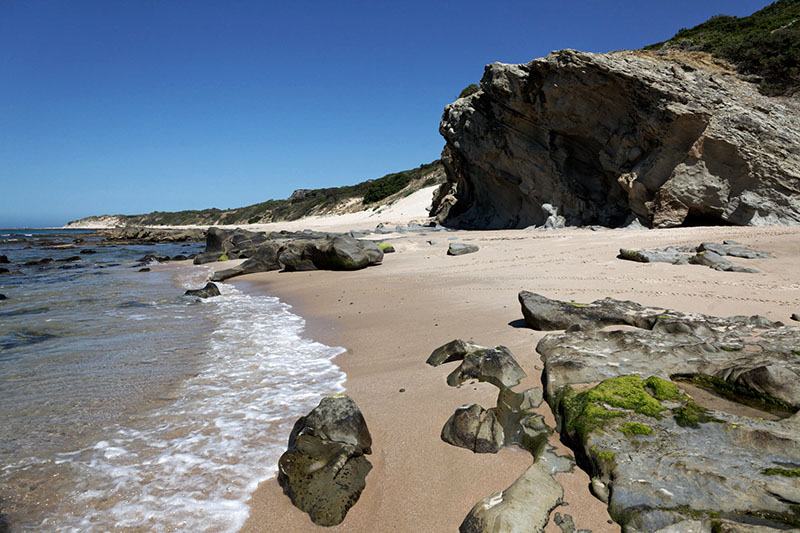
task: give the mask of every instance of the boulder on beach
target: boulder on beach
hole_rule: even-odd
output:
[[[476,453],[496,453],[503,447],[505,440],[503,426],[497,418],[493,409],[486,410],[476,403],[458,408],[445,424],[441,433],[441,439],[452,445],[468,449]]]
[[[447,378],[448,385],[456,387],[471,379],[491,383],[501,389],[518,385],[521,380],[527,376],[519,365],[510,350],[504,346],[497,346],[493,348],[475,351],[466,354],[461,363]]]
[[[456,256],[468,254],[476,252],[480,249],[477,245],[462,243],[454,242],[449,244],[448,248],[447,255]]]
[[[220,292],[218,286],[212,282],[208,282],[203,288],[199,289],[190,289],[184,292],[186,296],[192,296],[202,298],[206,298],[220,296]]]
[[[435,367],[448,362],[463,360],[466,355],[471,353],[489,349],[486,347],[481,346],[469,341],[464,341],[460,339],[456,339],[435,349],[427,359],[426,364],[430,365]]]
[[[344,394],[324,397],[317,407],[296,422],[289,438],[288,448],[279,461],[278,481],[295,506],[307,513],[315,524],[323,526],[333,526],[341,523],[349,510],[357,501],[365,486],[365,479],[372,467],[364,455],[371,453],[372,439],[361,411],[352,399]]]

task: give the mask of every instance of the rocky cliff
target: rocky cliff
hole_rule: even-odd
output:
[[[444,224],[476,228],[512,228],[543,224],[548,221],[570,225],[596,224],[617,227],[637,219],[646,225],[665,227],[698,224],[732,224],[737,225],[800,224],[800,99],[765,96],[723,62],[701,52],[662,51],[658,52],[634,51],[597,54],[563,50],[521,65],[495,63],[487,66],[478,91],[446,106],[439,129],[446,141],[442,157],[448,180],[435,195],[432,213]]]

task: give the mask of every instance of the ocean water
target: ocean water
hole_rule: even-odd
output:
[[[171,256],[199,251],[200,245],[103,246],[91,232],[0,231],[0,255],[8,255],[10,273],[0,274],[0,318],[0,528],[7,523],[12,531],[237,531],[248,516],[247,501],[259,482],[272,477],[294,421],[315,406],[322,396],[343,391],[344,375],[331,359],[344,350],[320,344],[303,336],[304,320],[274,297],[247,295],[228,285],[221,285],[222,296],[203,300],[182,296],[184,289],[202,286],[210,272],[205,266],[152,266],[152,272],[138,272],[140,259],[147,253]],[[41,266],[20,266],[47,257],[55,261]],[[79,247],[70,247],[74,239],[85,239]],[[79,254],[88,247],[98,253]]]

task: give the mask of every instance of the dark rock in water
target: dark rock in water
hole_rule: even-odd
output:
[[[800,359],[797,355],[800,330],[758,316],[724,318],[662,310],[652,321],[640,321],[645,329],[626,331],[577,330],[545,336],[536,347],[544,362],[545,396],[559,423],[562,440],[574,450],[582,467],[591,475],[595,492],[607,502],[610,515],[628,531],[656,531],[672,526],[671,531],[690,531],[675,524],[702,520],[706,524],[721,517],[735,525],[757,516],[764,531],[797,526],[798,517],[794,506],[800,491],[800,480],[789,473],[800,463],[800,413]],[[576,322],[585,319],[575,307]],[[645,307],[630,312],[641,315]],[[681,388],[694,391],[690,397]]]
[[[430,214],[447,225],[491,229],[542,226],[551,215],[544,205],[556,207],[568,226],[600,224],[617,228],[634,216],[657,228],[701,223],[747,225],[800,224],[800,210],[798,206],[800,163],[796,127],[799,105],[760,95],[757,85],[719,71],[688,55],[636,51],[599,54],[562,50],[521,65],[494,63],[486,67],[478,92],[449,104],[444,111],[439,130],[447,143],[441,155],[448,181],[437,190]]]
[[[7,296],[3,294],[0,294],[0,301],[5,300],[7,300]]]
[[[250,257],[245,261],[239,265],[228,269],[215,272],[211,279],[214,281],[223,281],[240,275],[278,270],[282,267],[278,261],[278,255],[283,246],[280,242],[265,242],[258,247],[248,251]],[[197,264],[197,257],[194,262]]]
[[[108,229],[98,231],[97,235],[103,237],[108,241],[118,243],[129,243],[133,244],[152,243],[164,243],[197,242],[202,241],[205,235],[205,231],[198,229],[173,229],[138,227],[133,226]]]
[[[53,262],[53,258],[45,258],[35,261],[30,261],[23,264],[23,266],[41,266],[46,265]]]
[[[487,410],[476,404],[458,408],[443,427],[441,435],[442,440],[452,445],[468,449],[476,453],[496,453],[504,446],[504,433],[502,424],[497,420],[494,409]]]
[[[511,352],[505,346],[498,346],[494,348],[476,351],[466,354],[461,363],[446,379],[449,386],[458,386],[471,379],[475,379],[491,383],[499,388],[503,388],[516,386],[526,375],[519,365]]]
[[[187,256],[180,254],[174,256],[170,259],[173,261],[183,261],[188,259]]]
[[[149,272],[152,270],[148,267],[143,267],[138,270],[138,272]]]
[[[289,438],[288,448],[279,461],[278,481],[295,506],[307,513],[316,525],[331,526],[341,523],[349,510],[357,501],[365,485],[365,479],[372,466],[363,455],[371,453],[372,440],[363,417],[355,402],[346,395],[335,395],[323,398],[319,405],[306,416],[297,421]]]
[[[476,245],[463,243],[454,242],[449,244],[447,255],[456,256],[477,252],[480,248]]]
[[[84,249],[79,252],[80,254],[85,255],[96,254],[97,252],[97,251],[90,249]]]
[[[427,360],[427,364],[435,367],[448,362],[464,360],[465,355],[479,351],[487,350],[487,348],[468,341],[464,341],[460,339],[456,339],[434,350]]]
[[[217,285],[209,281],[202,289],[191,289],[186,291],[185,295],[189,296],[193,296],[201,298],[206,298],[219,296],[221,294]]]
[[[0,255],[0,264],[9,264],[10,262],[7,257],[8,256],[2,255]]]
[[[80,261],[83,259],[79,256],[72,256],[70,257],[56,260],[56,262],[71,262]]]
[[[9,269],[1,267],[0,268],[0,274],[6,274],[10,273]]]

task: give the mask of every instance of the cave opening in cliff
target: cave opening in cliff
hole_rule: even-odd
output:
[[[686,227],[720,226],[732,226],[736,225],[725,220],[718,214],[694,209],[690,209],[681,226]]]

